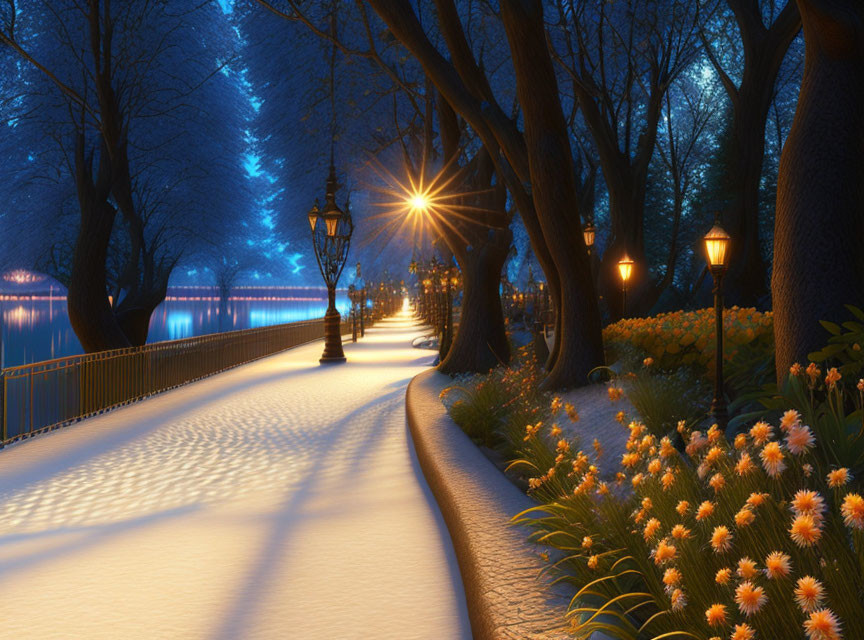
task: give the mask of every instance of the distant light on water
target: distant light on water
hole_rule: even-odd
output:
[[[323,317],[326,310],[326,304],[322,304],[320,307],[308,306],[288,309],[264,308],[250,309],[249,314],[249,327],[254,328],[307,320]],[[337,304],[338,311],[345,317],[349,310],[349,307],[347,303]]]
[[[166,324],[169,340],[173,340],[185,338],[192,336],[193,330],[193,318],[191,313],[185,312],[172,312],[167,313]]]

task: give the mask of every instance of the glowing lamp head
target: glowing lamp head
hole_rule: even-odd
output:
[[[406,203],[411,213],[425,213],[428,209],[430,205],[429,199],[425,193],[415,192],[407,199]]]
[[[596,229],[593,224],[589,222],[583,229],[583,236],[586,247],[589,249],[592,247],[595,241]]]
[[[626,284],[629,280],[632,274],[634,262],[629,256],[625,253],[623,257],[619,260],[618,265],[619,273],[623,282]]]
[[[728,266],[728,246],[731,239],[727,232],[718,224],[715,224],[713,228],[708,232],[704,238],[706,252],[706,256],[709,266],[713,269],[725,270]]]
[[[314,232],[316,224],[320,214],[319,206],[317,200],[307,215],[311,230]]]

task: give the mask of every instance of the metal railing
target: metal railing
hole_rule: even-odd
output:
[[[323,337],[323,319],[311,320],[149,344],[141,346],[67,357],[2,369],[0,375],[0,446],[109,410],[252,361]],[[351,323],[343,320],[341,334],[351,333]]]

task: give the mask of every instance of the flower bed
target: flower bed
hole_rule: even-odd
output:
[[[607,361],[630,360],[635,361],[650,357],[659,369],[671,370],[684,366],[695,366],[710,374],[715,360],[715,321],[713,308],[695,311],[677,311],[646,318],[625,319],[608,326],[602,331],[607,354]],[[743,349],[769,355],[773,352],[773,318],[770,312],[759,312],[751,308],[732,307],[724,312],[724,359],[731,361],[736,358]]]

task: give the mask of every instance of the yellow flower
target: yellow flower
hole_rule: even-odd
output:
[[[815,439],[810,430],[806,425],[795,425],[789,429],[786,439],[786,446],[793,455],[799,455],[807,452],[812,449],[815,443]]]
[[[748,617],[757,612],[762,608],[767,600],[763,587],[754,586],[749,580],[743,582],[736,588],[735,599],[740,611]]]
[[[830,488],[838,488],[847,484],[852,478],[852,477],[847,468],[838,468],[838,469],[830,471],[827,476],[827,481]]]
[[[714,512],[715,506],[712,502],[708,501],[703,501],[699,506],[696,513],[696,520],[702,520],[711,516]]]
[[[773,435],[773,430],[771,426],[764,422],[760,421],[755,424],[750,430],[750,435],[756,446],[761,446],[767,442]]]
[[[745,556],[738,561],[737,575],[742,578],[748,580],[753,578],[758,573],[756,563],[751,559]]]
[[[726,607],[721,604],[713,604],[706,610],[705,615],[709,626],[720,626],[726,624]]]
[[[843,515],[844,521],[847,527],[858,529],[864,529],[864,499],[858,493],[849,493],[844,499],[841,509],[841,514]]]
[[[810,515],[803,514],[796,516],[789,530],[791,539],[799,546],[804,547],[811,546],[819,541],[822,533],[814,518]]]
[[[735,625],[734,631],[729,640],[755,640],[755,633],[754,629],[745,623]]]
[[[772,477],[777,477],[785,470],[786,466],[783,461],[784,457],[780,445],[776,442],[770,442],[764,447],[760,453],[763,467],[768,475]]]
[[[841,640],[839,621],[834,613],[828,609],[821,609],[810,614],[809,618],[804,623],[804,628],[809,640]]]
[[[737,528],[743,528],[750,525],[755,520],[755,515],[749,506],[744,506],[734,517]]]
[[[556,449],[558,452],[565,453],[570,451],[570,444],[565,440],[562,439],[557,442]]]
[[[728,583],[731,578],[732,574],[732,570],[729,568],[724,568],[717,571],[715,575],[715,581],[717,584],[724,585]]]
[[[715,493],[720,492],[724,487],[726,482],[724,476],[720,473],[715,473],[709,481],[709,485],[714,489]]]
[[[684,516],[688,511],[690,507],[689,501],[682,500],[678,502],[676,507],[676,511],[680,516]]]
[[[732,536],[727,527],[721,525],[714,528],[711,539],[711,545],[715,553],[720,553],[728,551],[731,547]]]
[[[791,558],[787,555],[779,551],[774,551],[767,556],[765,560],[765,573],[769,579],[785,578],[791,573]]]
[[[550,430],[550,435],[554,438],[560,436],[562,432],[561,428],[559,427],[557,423],[555,423]]]
[[[794,593],[796,602],[801,610],[806,613],[816,610],[822,603],[824,599],[824,589],[821,583],[810,575],[802,577],[798,580]]]

